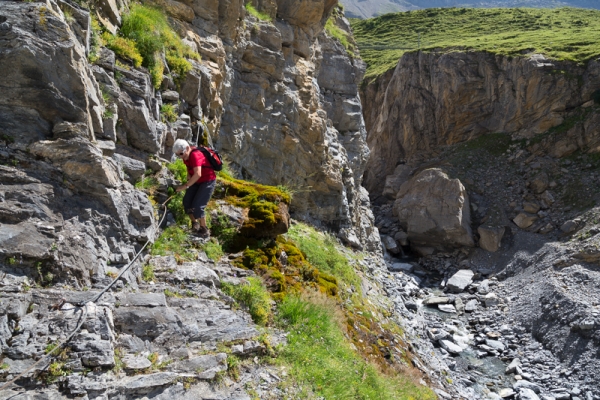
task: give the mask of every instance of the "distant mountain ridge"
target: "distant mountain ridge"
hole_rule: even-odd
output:
[[[389,13],[429,8],[444,7],[469,7],[482,8],[515,7],[551,8],[558,7],[574,7],[600,9],[600,0],[478,0],[372,0],[339,0],[344,6],[346,17],[363,19],[370,18]]]

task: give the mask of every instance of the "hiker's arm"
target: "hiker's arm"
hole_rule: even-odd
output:
[[[188,179],[187,183],[176,188],[178,192],[184,190],[188,189],[190,187],[195,183],[196,183],[201,176],[201,166],[197,166],[193,168],[194,173]]]

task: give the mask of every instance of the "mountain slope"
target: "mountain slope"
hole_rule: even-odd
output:
[[[362,59],[368,63],[366,78],[373,78],[396,66],[399,59],[404,53],[420,49],[426,51],[438,49],[455,49],[486,52],[515,56],[532,53],[542,53],[554,59],[584,62],[600,54],[600,44],[597,39],[600,28],[600,11],[574,8],[550,9],[447,9],[439,8],[392,14],[368,20],[352,20],[352,26]]]
[[[358,18],[362,19],[374,17],[388,13],[438,7],[465,7],[484,8],[507,7],[524,7],[543,8],[566,7],[576,7],[600,9],[600,2],[593,0],[490,0],[484,1],[462,0],[352,0],[341,0],[340,2],[344,5],[346,18]]]

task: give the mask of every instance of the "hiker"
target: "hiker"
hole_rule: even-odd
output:
[[[209,231],[206,225],[205,214],[205,208],[209,201],[215,188],[216,174],[207,156],[195,146],[190,146],[187,141],[178,138],[173,145],[173,152],[182,159],[187,168],[188,175],[186,184],[177,187],[176,192],[186,190],[183,200],[184,211],[189,215],[192,222],[192,229],[200,238],[207,238],[210,236]]]

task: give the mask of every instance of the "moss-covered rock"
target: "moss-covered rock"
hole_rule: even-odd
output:
[[[246,218],[238,233],[246,238],[267,239],[274,239],[279,235],[287,232],[290,218],[289,213],[290,196],[282,191],[275,187],[257,184],[235,179],[225,174],[219,176],[214,198],[222,199],[233,206],[241,208]]]

